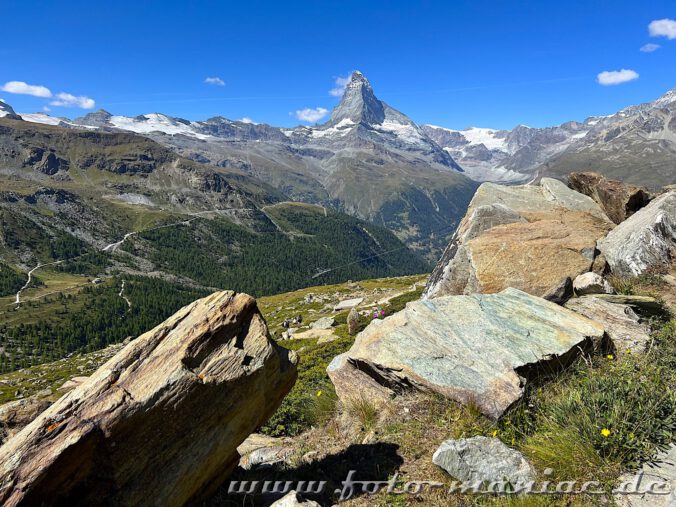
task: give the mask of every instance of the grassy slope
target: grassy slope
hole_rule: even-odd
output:
[[[541,471],[550,466],[555,470],[551,477],[577,481],[593,478],[609,489],[620,473],[653,456],[655,451],[674,440],[676,401],[674,394],[676,383],[676,322],[667,315],[655,322],[654,342],[648,354],[609,358],[605,351],[580,361],[567,371],[538,381],[528,391],[525,398],[497,422],[487,420],[473,407],[463,407],[435,396],[413,395],[396,398],[387,409],[379,413],[366,403],[337,408],[332,388],[324,371],[330,359],[348,349],[354,339],[346,335],[345,312],[335,316],[330,308],[338,301],[354,295],[366,296],[366,305],[396,296],[383,306],[389,314],[403,307],[406,301],[418,297],[424,277],[405,277],[308,288],[258,299],[272,334],[281,335],[281,321],[301,313],[306,324],[324,316],[333,314],[339,323],[335,330],[338,340],[319,346],[316,339],[283,341],[283,345],[300,351],[300,377],[280,409],[262,430],[273,435],[300,435],[291,439],[292,455],[289,462],[281,467],[249,472],[238,470],[233,479],[328,480],[331,492],[352,468],[358,471],[360,477],[387,480],[397,473],[400,480],[431,480],[450,485],[451,479],[431,462],[431,456],[443,439],[494,435],[523,452]],[[553,495],[510,499],[447,494],[445,490],[429,490],[417,495],[360,495],[346,505],[460,505],[573,506],[602,505],[600,497]],[[118,349],[112,348],[92,354],[76,355],[62,361],[0,376],[0,400],[6,401],[47,388],[55,389],[73,375],[89,374]],[[626,292],[668,295],[675,292],[653,276],[614,282]],[[215,505],[241,505],[242,497],[233,498],[221,489],[211,502]],[[610,435],[604,438],[601,429],[610,429]],[[315,302],[306,302],[311,294]]]

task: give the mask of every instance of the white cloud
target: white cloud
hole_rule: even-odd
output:
[[[204,81],[204,83],[211,85],[220,86],[225,86],[225,82],[219,77],[207,77]]]
[[[663,36],[669,39],[676,39],[676,22],[675,20],[664,18],[666,19],[656,20],[652,21],[649,25],[649,32],[651,36],[656,37]]]
[[[251,118],[247,117],[242,117],[239,121],[243,123],[252,124],[257,124]]]
[[[640,52],[650,53],[655,51],[661,47],[659,44],[649,43],[644,45],[640,48]]]
[[[31,85],[21,81],[9,81],[3,85],[0,89],[8,93],[29,95],[37,97],[48,98],[52,97],[51,91],[46,87],[38,85]]]
[[[335,87],[328,91],[330,95],[336,97],[341,97],[344,93],[345,89],[351,78],[351,73],[345,77],[337,77],[335,80]]]
[[[49,112],[52,110],[47,106],[43,106],[43,111],[45,112]]]
[[[606,71],[602,72],[597,75],[597,79],[598,83],[605,86],[612,85],[616,85],[634,80],[639,78],[639,74],[633,70],[625,69],[617,71]]]
[[[95,101],[89,97],[83,96],[75,96],[71,94],[62,92],[56,95],[56,100],[52,101],[48,104],[52,106],[65,107],[76,107],[84,109],[93,109],[95,106]]]
[[[295,111],[295,115],[297,119],[304,122],[308,122],[313,123],[318,121],[323,118],[330,112],[326,109],[321,107],[314,108],[316,109],[307,108],[300,110]]]

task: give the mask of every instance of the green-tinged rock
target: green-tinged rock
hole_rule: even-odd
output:
[[[600,341],[605,333],[601,325],[546,300],[509,288],[498,294],[483,295],[451,296],[409,303],[405,309],[381,321],[374,321],[359,335],[350,351],[335,358],[327,369],[338,395],[343,400],[367,396],[374,401],[387,398],[395,393],[408,389],[433,391],[462,403],[474,402],[488,417],[496,418],[522,396],[526,379],[536,368],[566,363],[581,350]]]

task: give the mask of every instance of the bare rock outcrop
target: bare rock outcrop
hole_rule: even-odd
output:
[[[509,288],[498,294],[476,294],[464,296],[448,296],[409,303],[404,310],[382,320],[375,320],[359,334],[349,351],[334,358],[327,371],[341,400],[347,403],[355,399],[364,398],[375,404],[386,402],[392,395],[409,390],[431,391],[462,403],[475,403],[484,414],[492,418],[499,418],[504,411],[522,396],[527,379],[541,368],[564,366],[582,350],[590,349],[601,342],[605,332],[601,325],[549,301]]]
[[[619,225],[604,238],[599,244],[599,248],[604,255],[613,274],[623,276],[636,276],[642,274],[651,269],[669,268],[676,259],[676,190],[672,190],[658,197]]]
[[[426,299],[449,295],[480,293],[496,293],[510,286],[561,303],[572,294],[569,280],[592,269],[597,252],[597,240],[603,237],[615,226],[592,199],[568,188],[560,181],[544,178],[538,186],[524,186],[506,187],[486,182],[479,188],[463,220],[433,272],[424,293]]]
[[[244,294],[219,292],[186,306],[160,325],[131,342],[82,384],[61,398],[0,448],[0,502],[4,505],[39,505],[47,498],[51,504],[78,505],[180,505],[208,493],[219,485],[237,464],[239,456],[235,448],[273,413],[295,381],[297,355],[278,346],[269,338],[267,327],[254,299]]]
[[[598,173],[592,172],[572,172],[568,177],[569,186],[573,189],[592,198],[599,204],[614,223],[618,224],[625,220],[650,202],[650,194],[645,188],[609,179]]]

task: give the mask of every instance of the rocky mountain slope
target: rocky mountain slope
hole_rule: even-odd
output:
[[[523,183],[542,176],[564,177],[571,171],[597,171],[611,178],[651,187],[676,183],[676,171],[672,168],[676,149],[676,90],[671,90],[653,102],[628,107],[615,114],[607,116],[592,116],[582,122],[570,121],[557,126],[542,128],[532,128],[520,125],[511,130],[499,130],[475,127],[462,130],[454,130],[432,125],[422,125],[423,131],[449,153],[465,170],[469,176],[479,181],[491,181],[507,183]]]
[[[676,192],[668,190],[623,221],[588,253],[590,262],[556,303],[536,296],[539,286],[526,284],[520,289],[478,285],[458,294],[419,300],[421,278],[379,280],[310,289],[261,299],[260,309],[271,332],[277,337],[291,318],[306,317],[281,344],[299,354],[297,382],[260,433],[245,438],[288,390],[290,374],[274,367],[275,358],[285,358],[283,350],[267,338],[267,328],[249,297],[235,296],[248,304],[237,307],[234,295],[214,309],[213,301],[226,297],[222,292],[188,306],[158,328],[110,352],[117,355],[87,379],[77,378],[63,389],[75,389],[38,415],[61,392],[20,399],[0,410],[0,424],[35,420],[7,441],[0,455],[10,479],[1,493],[7,498],[25,498],[61,483],[55,494],[67,495],[78,482],[78,495],[133,499],[142,489],[138,477],[147,477],[150,490],[161,499],[172,486],[181,498],[203,493],[192,479],[195,469],[201,478],[214,477],[207,490],[230,475],[206,504],[296,505],[306,497],[325,506],[349,500],[348,505],[465,505],[478,500],[468,492],[452,488],[456,481],[527,482],[573,485],[595,480],[595,492],[550,491],[545,503],[579,506],[594,505],[614,495],[620,505],[638,505],[651,495],[622,495],[616,488],[634,470],[651,463],[649,480],[657,480],[663,492],[674,487],[670,447],[674,441],[674,338],[676,233],[671,214]],[[487,183],[463,222],[476,234],[464,244],[512,229],[511,270],[498,272],[496,278],[511,282],[513,272],[548,274],[568,253],[565,245],[540,251],[552,261],[533,265],[537,242],[517,247],[529,234],[526,224],[547,221],[556,211],[562,225],[573,226],[586,214],[614,227],[597,202],[545,178],[539,186],[505,187]],[[63,360],[52,368],[34,367],[35,388],[27,370],[1,377],[2,394],[56,387],[47,372],[65,369]],[[614,243],[627,245],[620,254],[636,261],[639,277],[624,277],[611,247]],[[132,427],[151,442],[166,442],[149,450],[136,434],[127,437],[136,451],[131,459],[127,444],[105,445]],[[476,210],[501,206],[517,220],[504,224]],[[352,480],[380,481],[374,490],[343,487],[350,471]],[[123,487],[113,489],[90,470],[103,461],[106,476]],[[89,373],[96,367],[73,356],[74,370]],[[60,444],[66,439],[88,451],[72,455]],[[405,492],[409,480],[428,484],[412,496]],[[146,464],[174,460],[165,475]],[[232,411],[198,410],[213,404],[214,396]],[[189,418],[196,427],[186,431],[184,414],[195,410],[203,415]],[[280,481],[280,490],[260,489],[264,480]],[[445,255],[438,268],[451,274],[455,268]],[[62,482],[70,464],[79,472],[68,483]],[[475,264],[478,279],[489,264]],[[183,440],[185,432],[210,437]],[[643,238],[633,243],[620,240],[627,236]],[[565,269],[551,277],[575,275]],[[225,423],[213,426],[212,413]],[[502,505],[500,496],[485,501]],[[176,442],[191,453],[177,452]]]
[[[25,120],[55,124],[66,128],[83,127],[94,130],[135,132],[150,138],[195,161],[243,171],[271,185],[292,199],[332,207],[391,229],[409,245],[434,258],[463,213],[476,187],[475,183],[463,175],[460,166],[412,120],[378,99],[367,79],[360,72],[355,72],[340,103],[333,112],[330,120],[323,125],[285,129],[216,117],[203,121],[190,121],[155,113],[130,118],[99,111],[74,120],[53,118],[42,114],[24,116]]]

